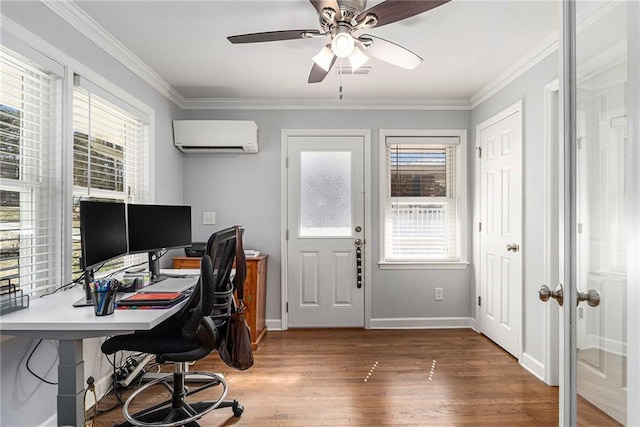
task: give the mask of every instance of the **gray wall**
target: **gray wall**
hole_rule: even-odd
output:
[[[90,41],[81,35],[40,2],[33,1],[13,2],[2,1],[2,14],[73,58],[112,83],[155,110],[155,172],[150,181],[155,184],[156,201],[164,203],[182,203],[183,177],[183,158],[173,145],[171,120],[180,114],[180,110],[163,96]],[[55,420],[57,387],[41,382],[26,371],[25,364],[28,355],[35,344],[33,340],[18,338],[2,339],[0,355],[0,426],[38,425]],[[35,353],[30,363],[31,368],[50,381],[57,381],[57,342],[44,341]],[[84,340],[85,375],[98,379],[109,375],[111,368],[98,347],[105,338]]]
[[[537,289],[544,281],[543,238],[544,228],[543,219],[544,193],[542,187],[544,172],[544,87],[558,78],[558,55],[557,50],[498,93],[473,110],[471,116],[472,140],[475,144],[477,125],[520,100],[523,102],[523,241],[521,245],[523,252],[523,352],[541,363],[544,359],[543,330],[543,303],[539,301]],[[475,162],[470,175],[475,178]],[[473,294],[476,286],[472,286]]]
[[[378,178],[379,128],[469,129],[468,172],[468,199],[473,199],[475,126],[520,99],[524,100],[524,238],[527,246],[524,264],[524,351],[542,362],[541,307],[536,294],[537,287],[542,281],[542,221],[539,212],[542,201],[539,185],[543,170],[542,136],[542,87],[558,76],[556,55],[545,60],[502,91],[471,111],[182,111],[72,28],[39,2],[2,2],[2,13],[74,58],[155,110],[155,174],[151,178],[155,184],[156,202],[191,204],[194,211],[194,240],[205,240],[215,230],[232,224],[242,224],[247,228],[245,245],[270,255],[268,274],[267,319],[280,319],[280,202],[280,129],[322,129],[345,128],[371,130],[372,202],[372,243],[369,247],[373,263],[372,279],[372,319],[389,319],[452,317],[472,317],[475,312],[475,286],[472,267],[462,270],[381,270],[377,267],[379,232],[378,191],[380,183]],[[0,357],[1,425],[39,425],[55,413],[55,387],[41,383],[25,371],[25,360],[34,343],[30,340],[15,338],[3,342]],[[171,122],[175,118],[198,119],[251,119],[259,125],[260,153],[253,155],[181,155],[173,146]],[[102,376],[107,374],[109,368],[98,350],[101,339],[85,340],[86,375]],[[54,343],[44,343],[32,362],[36,370],[55,381],[57,358]],[[201,225],[201,210],[215,210],[218,223],[214,226]],[[433,302],[434,286],[445,288],[445,302]],[[468,203],[469,226],[473,205]]]
[[[280,232],[281,210],[281,129],[371,129],[372,203],[372,222],[369,226],[372,233],[372,242],[368,246],[373,263],[371,283],[372,289],[372,319],[394,319],[471,316],[470,291],[470,269],[458,270],[380,270],[377,265],[379,258],[379,139],[379,129],[470,129],[470,111],[196,111],[185,113],[185,119],[239,119],[256,121],[259,128],[259,153],[235,155],[185,155],[185,202],[192,205],[195,213],[194,236],[204,241],[214,230],[234,224],[241,224],[246,227],[245,246],[269,254],[266,315],[268,320],[280,320],[281,282]],[[202,226],[201,210],[214,210],[217,214],[217,224],[213,226]],[[433,301],[433,290],[436,286],[444,288],[445,301]]]

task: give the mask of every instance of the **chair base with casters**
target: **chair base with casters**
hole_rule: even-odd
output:
[[[214,409],[231,407],[235,417],[240,417],[245,409],[237,400],[224,400],[227,393],[227,386],[223,377],[219,374],[204,372],[187,371],[187,362],[180,362],[175,364],[173,374],[149,382],[132,393],[126,401],[123,408],[123,415],[127,421],[115,426],[162,426],[171,427],[184,425],[191,427],[199,426],[197,420]],[[130,414],[130,407],[138,396],[156,385],[161,385],[171,392],[171,396],[164,400],[134,414]],[[216,399],[207,401],[189,402],[188,398],[192,395],[215,386],[220,386],[222,390]],[[198,381],[201,385],[187,388],[184,383],[189,375],[198,376]]]

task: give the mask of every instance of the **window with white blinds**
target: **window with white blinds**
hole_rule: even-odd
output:
[[[460,260],[459,192],[459,150],[460,140],[456,137],[387,137],[385,144],[386,193],[384,215],[384,251],[383,262],[443,262]]]
[[[0,45],[0,260],[0,285],[14,284],[27,294],[60,286],[62,259],[61,202],[60,131],[60,77],[42,69],[36,64]]]
[[[80,243],[79,222],[79,198],[84,197],[112,200],[134,203],[149,202],[148,157],[149,146],[148,135],[148,124],[133,114],[119,107],[82,87],[74,87],[73,118],[74,137],[73,144],[73,183],[74,187],[73,230],[73,271],[79,272]],[[113,261],[102,269],[108,269],[122,265],[123,259]]]

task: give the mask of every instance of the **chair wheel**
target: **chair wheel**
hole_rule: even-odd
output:
[[[232,406],[232,410],[235,417],[239,417],[243,414],[244,410],[244,406],[239,403],[240,402],[234,401],[233,405]]]

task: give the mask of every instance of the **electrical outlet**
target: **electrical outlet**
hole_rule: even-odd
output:
[[[444,298],[443,292],[443,288],[434,288],[434,300],[438,301],[442,301]]]
[[[203,216],[203,220],[202,221],[203,225],[215,225],[216,221],[216,213],[213,211],[203,211],[202,216]]]

